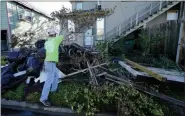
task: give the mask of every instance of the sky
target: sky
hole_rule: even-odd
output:
[[[72,6],[70,2],[27,2],[30,4],[40,10],[49,15],[50,15],[53,11],[60,10],[63,5],[67,8],[70,8],[70,10]]]

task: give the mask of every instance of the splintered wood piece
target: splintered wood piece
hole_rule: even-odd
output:
[[[87,64],[90,75],[90,83],[92,83],[94,85],[98,85],[98,83],[95,75],[93,71],[92,70],[91,66],[90,66],[88,61],[87,60]]]
[[[141,65],[139,65],[139,64],[134,62],[127,59],[125,59],[126,62],[135,67],[144,72],[145,72],[152,77],[153,77],[160,81],[166,81],[166,78],[165,78],[158,74],[152,71]]]

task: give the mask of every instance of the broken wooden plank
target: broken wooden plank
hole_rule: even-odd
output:
[[[88,68],[84,69],[68,74],[64,77],[62,78],[64,78],[77,74],[84,72],[88,70]],[[99,67],[103,65],[107,65],[107,63],[102,63],[102,64],[91,67],[92,69],[95,68]]]
[[[103,73],[98,74],[95,76],[99,77],[104,75],[108,73],[107,72],[103,72]]]
[[[77,71],[63,76],[62,78],[66,78],[77,74],[82,73],[88,70],[88,68],[80,70]],[[92,69],[95,68],[105,65],[107,65],[107,63],[102,63],[102,64],[91,67]],[[41,78],[36,78],[34,81],[35,83],[39,81],[40,79]]]
[[[182,77],[184,77],[185,73],[185,72],[181,71],[179,71],[172,69],[167,70],[162,68],[146,67],[148,68],[148,69],[153,71],[154,72],[161,74],[170,75]]]
[[[91,81],[93,85],[98,85],[98,83],[94,73],[91,68],[88,61],[87,60],[87,64],[90,75],[90,83]]]
[[[111,78],[113,78],[120,81],[125,82],[128,84],[130,84],[130,81],[127,80],[123,78],[112,75],[107,73],[108,74],[104,74],[107,76]]]
[[[112,69],[108,69],[101,66],[99,67],[105,70],[113,72],[119,69],[119,68]]]
[[[158,74],[154,72],[153,72],[145,67],[141,65],[139,65],[139,64],[134,62],[127,59],[125,59],[126,62],[135,67],[144,72],[145,72],[152,77],[153,77],[160,81],[166,81],[166,78],[165,78]]]
[[[160,69],[156,68],[149,67],[149,69],[153,71],[155,73],[159,73],[157,74],[164,78],[166,79],[164,80],[179,82],[185,82],[184,76],[185,77],[183,74],[185,73],[180,73],[179,75],[181,76],[177,76],[176,77],[177,73],[176,71],[175,75],[169,75],[174,73],[169,71],[167,72],[165,72],[164,68],[161,72]],[[132,69],[132,67],[128,65],[124,62],[123,61],[119,61],[118,64],[119,64],[134,76],[137,77],[137,76],[152,77],[152,76],[145,72],[139,71],[135,71],[137,70]],[[147,66],[146,68],[148,68]]]
[[[107,74],[107,72],[102,72],[102,73],[95,75],[98,77],[102,76]],[[114,72],[118,70],[117,68],[115,69],[114,69],[108,71]],[[101,67],[100,66],[100,68],[101,68]]]
[[[131,68],[132,67],[128,65],[122,61],[118,61],[118,65],[119,64],[129,72],[134,76],[137,77],[139,75],[140,75],[142,74],[137,71]]]
[[[158,74],[165,78],[167,79],[165,80],[178,82],[184,83],[185,82],[185,78],[182,76],[169,75],[163,74]],[[143,75],[140,76],[150,77],[151,77],[151,76],[144,72],[142,72],[138,71]]]

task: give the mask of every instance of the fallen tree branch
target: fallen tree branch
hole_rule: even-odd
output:
[[[108,74],[104,74],[107,76],[114,79],[118,80],[122,82],[124,82],[131,85],[130,81],[124,79],[120,77],[115,76],[107,73]]]
[[[87,67],[86,69],[80,70],[77,71],[66,75],[62,77],[61,78],[61,79],[69,77],[77,74],[82,73],[89,70],[88,69]],[[107,63],[102,63],[102,64],[91,67],[92,69],[95,68],[96,68],[103,65],[107,65]],[[40,78],[37,78],[33,81],[38,82]]]
[[[107,72],[102,72],[102,73],[95,75],[98,77],[102,76],[107,74]],[[119,69],[112,69],[111,72],[117,71]],[[101,68],[101,67],[100,66],[100,68]]]
[[[88,68],[81,70],[68,74],[67,75],[62,78],[64,78],[75,75],[76,74],[78,74],[84,72],[88,70]],[[108,65],[108,63],[102,63],[102,64],[91,67],[92,69],[95,68],[99,67],[103,65]]]

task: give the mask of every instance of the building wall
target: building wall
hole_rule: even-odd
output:
[[[166,22],[167,20],[166,21],[167,16],[167,12],[166,12],[162,14],[157,17],[151,21],[146,24],[146,27],[151,27],[157,25],[157,24]]]
[[[136,2],[130,2],[112,1],[101,1],[100,4],[102,7],[102,9],[111,8],[112,8],[116,7],[114,13],[111,15],[104,18],[104,33],[107,33],[109,31],[115,29],[113,28],[121,24],[130,23],[128,22],[124,22],[126,21],[131,17],[136,14],[136,13],[141,11],[143,9],[150,5],[153,2],[148,1]],[[82,9],[85,10],[91,9],[96,7],[97,3],[97,1],[95,2],[83,2]],[[76,3],[78,2],[72,2],[72,8],[73,10],[76,9]],[[162,15],[162,16],[159,17],[159,19],[156,19],[156,22],[160,20],[164,20],[166,17]],[[153,23],[147,25],[155,25],[155,20]],[[96,29],[96,26],[95,27]]]
[[[149,5],[150,5],[151,2],[147,1],[137,2],[129,2],[113,1],[115,2],[111,1],[112,2],[108,1],[100,1],[100,5],[101,5],[103,9],[108,8],[112,8],[116,7],[116,8],[113,14],[109,16],[106,17],[104,23],[105,23],[104,26],[105,24],[104,31],[105,33],[109,31],[110,30],[112,30],[115,26],[119,25],[128,19],[132,16],[137,12],[141,11],[141,10]],[[96,2],[83,2],[83,10],[86,10],[91,9],[96,7],[97,3],[97,0]],[[72,2],[72,9],[76,9],[76,3],[78,2]]]
[[[64,45],[69,45],[73,43],[77,43],[78,45],[83,46],[84,44],[83,37],[84,39],[84,34],[82,33],[77,33],[79,34],[75,34],[72,39],[69,39],[63,42]]]
[[[150,5],[151,2],[146,1],[140,2],[124,2],[118,1],[120,2],[116,1],[118,2],[101,2],[102,8],[112,8],[116,7],[116,8],[113,14],[105,18],[105,30],[103,31],[107,32],[111,30],[116,26],[120,25],[121,24],[125,21],[129,19],[129,18],[149,5]]]
[[[96,7],[97,3],[98,2],[83,2],[83,6],[82,4],[83,10],[95,9],[94,8]]]
[[[48,35],[47,34],[47,29],[52,26],[55,27],[59,28],[59,26],[51,22],[49,18],[32,10],[29,11],[31,11],[31,15],[32,19],[31,21],[24,19],[26,20],[20,20],[18,16],[19,16],[18,7],[19,5],[14,2],[8,2],[8,5],[11,10],[7,10],[12,14],[9,16],[11,28],[11,33],[14,34],[22,39],[27,40],[32,40],[28,43],[30,44],[34,44],[38,39],[46,39]],[[33,33],[33,36],[31,37],[27,34],[32,33]],[[29,10],[26,7],[22,6],[24,9]],[[18,46],[14,47],[16,48],[20,47]]]
[[[1,1],[1,9],[0,7],[1,13],[1,29],[8,29],[8,23],[7,16],[6,3],[5,1]]]
[[[146,24],[146,27],[150,27],[154,26],[158,24],[167,22],[167,12],[171,10],[177,10],[178,12],[178,16],[180,16],[180,4],[177,4],[177,5],[171,8],[167,11],[157,17],[151,21]]]
[[[87,10],[92,9],[96,7],[97,3],[95,0],[95,2],[93,1],[89,1],[91,2],[84,1],[86,2],[82,2],[82,8],[83,10]],[[74,10],[78,7],[76,7],[77,2],[71,2],[72,6],[72,10]]]
[[[89,33],[87,32],[91,30],[86,30],[88,31],[83,33],[77,34],[75,34],[75,36],[74,40],[70,40],[64,43],[67,44],[76,43],[82,46],[85,46],[85,40],[86,36],[91,37],[95,39],[96,37],[92,35],[96,35],[96,30],[95,32],[96,28],[96,24],[95,23],[91,31],[93,32],[89,34]],[[96,8],[97,2],[97,1],[92,2],[92,1],[88,2],[81,2],[82,4],[82,10],[87,10]],[[71,2],[72,6],[72,10],[75,11],[73,10],[77,10],[77,3],[81,3],[79,2]]]

